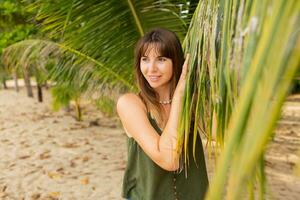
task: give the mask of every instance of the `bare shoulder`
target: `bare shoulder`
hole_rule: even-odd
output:
[[[137,121],[137,119],[145,118],[143,117],[146,116],[146,107],[143,102],[138,95],[137,95],[133,93],[126,93],[119,97],[118,101],[117,102],[117,112],[122,123],[125,131],[128,137],[132,137],[132,135],[129,131],[130,127],[128,127],[128,124],[130,124],[130,121]]]
[[[143,102],[138,95],[137,95],[133,93],[126,93],[119,97],[118,101],[117,102],[117,109],[118,113],[121,112],[129,110],[133,107],[137,107],[142,109],[146,111],[146,107]]]

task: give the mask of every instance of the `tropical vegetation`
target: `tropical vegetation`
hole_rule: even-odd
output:
[[[201,131],[207,134],[210,141],[216,134],[218,151],[221,149],[221,154],[217,162],[217,167],[206,199],[234,199],[240,199],[246,195],[251,199],[257,198],[262,199],[267,199],[266,193],[264,167],[264,155],[266,146],[274,134],[273,130],[280,115],[281,107],[290,88],[291,82],[300,64],[300,31],[299,27],[300,21],[300,3],[296,1],[286,1],[282,0],[272,1],[217,0],[213,1],[200,1],[195,13],[184,44],[186,50],[191,52],[192,59],[189,77],[190,84],[187,85],[181,125],[181,139],[179,145],[179,150],[182,146],[187,147],[189,131],[191,126],[197,127],[199,125]],[[198,134],[195,127],[194,135]],[[192,123],[194,118],[197,123]]]
[[[0,56],[1,56],[4,48],[15,43],[32,37],[38,33],[38,29],[35,25],[34,22],[30,24],[26,21],[30,18],[33,17],[34,13],[27,10],[26,7],[27,3],[17,1],[13,0],[3,0],[0,4]],[[22,75],[22,71],[9,72],[5,69],[1,59],[0,61],[0,77],[3,87],[7,88],[6,84],[6,80],[10,78],[11,74],[16,79],[17,77]],[[16,82],[16,89],[18,89],[17,84],[17,80]]]
[[[54,97],[54,100],[78,99],[78,95],[88,94],[90,96],[97,94],[97,99],[106,99],[106,102],[113,102],[117,97],[120,92],[131,90],[136,92],[137,88],[134,81],[132,67],[131,69],[134,44],[145,32],[155,26],[160,26],[174,30],[182,40],[186,32],[191,16],[190,12],[194,11],[192,4],[188,4],[184,1],[156,1],[152,0],[135,2],[129,1],[103,1],[99,2],[93,1],[57,1],[54,5],[52,1],[37,1],[33,2],[28,9],[33,10],[39,10],[35,20],[40,22],[44,34],[48,37],[46,38],[31,40],[25,40],[10,46],[6,48],[3,57],[7,67],[8,66],[27,68],[23,65],[19,65],[19,63],[26,63],[31,65],[31,68],[40,69],[47,65],[46,59],[38,59],[50,57],[55,64],[49,71],[48,79],[56,83],[52,88],[59,87],[61,97]],[[73,97],[68,94],[69,89],[79,89],[80,92],[70,92],[77,95]],[[19,62],[19,52],[25,52],[22,57],[22,62]],[[56,105],[65,105],[65,101],[53,103]],[[106,105],[108,103],[98,103],[97,106]],[[63,88],[68,89],[62,93]],[[54,52],[57,56],[53,57]],[[55,96],[56,92],[51,93]],[[67,96],[62,97],[63,93]],[[33,51],[33,48],[38,50]]]

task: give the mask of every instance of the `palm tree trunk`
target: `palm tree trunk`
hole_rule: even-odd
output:
[[[6,82],[6,78],[3,77],[2,81],[3,87],[4,89],[8,89]]]
[[[75,106],[76,114],[76,118],[78,121],[82,121],[82,114],[80,105],[79,100],[75,100]]]
[[[43,98],[42,87],[41,74],[40,74],[38,69],[36,68],[34,68],[34,74],[36,82],[37,90],[38,102],[43,102]]]
[[[19,92],[18,77],[17,72],[16,70],[13,74],[15,88],[16,92]]]
[[[43,102],[43,97],[42,88],[41,84],[37,84],[37,90],[38,98],[38,102]]]
[[[28,70],[24,69],[23,73],[24,75],[24,81],[27,92],[28,97],[33,97],[33,93],[30,79],[30,75]]]

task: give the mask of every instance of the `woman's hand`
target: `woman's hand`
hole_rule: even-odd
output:
[[[182,72],[179,80],[176,87],[174,94],[174,98],[179,98],[183,96],[185,88],[186,82],[186,78],[188,73],[188,69],[189,59],[190,54],[187,54],[185,61],[182,68]]]

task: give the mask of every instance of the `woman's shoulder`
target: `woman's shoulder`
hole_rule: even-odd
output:
[[[119,101],[121,99],[125,99],[129,100],[130,99],[134,99],[135,100],[140,99],[139,95],[134,93],[124,93],[126,94],[122,94],[119,98]]]
[[[122,95],[121,95],[117,101],[117,112],[123,124],[124,129],[128,137],[131,138],[132,136],[126,129],[126,124],[130,124],[131,119],[132,120],[136,120],[136,117],[140,117],[139,118],[146,113],[146,107],[141,99],[137,94],[131,93],[127,93]]]
[[[125,93],[120,96],[117,101],[117,109],[118,111],[122,110],[126,110],[131,108],[132,106],[135,107],[139,107],[146,111],[146,107],[144,103],[140,97],[140,96],[134,93]]]

